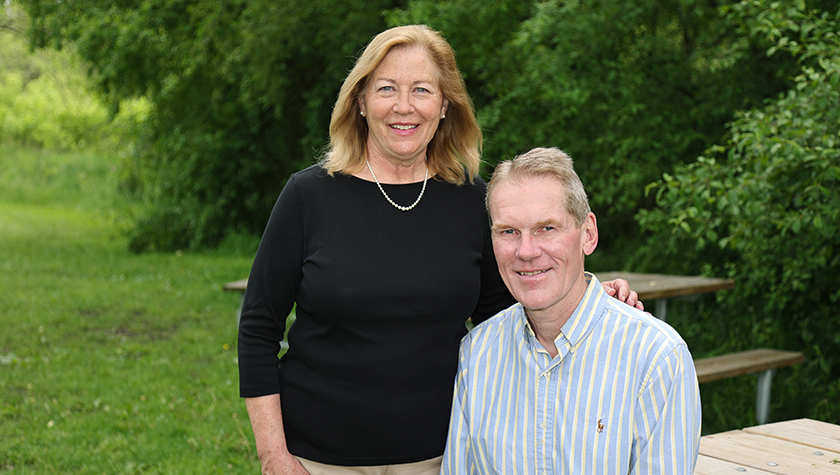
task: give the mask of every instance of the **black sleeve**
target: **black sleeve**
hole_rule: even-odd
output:
[[[238,347],[240,382],[240,396],[245,397],[258,397],[279,392],[278,354],[285,329],[285,321],[293,307],[298,286],[300,282],[304,239],[304,223],[303,202],[293,174],[281,193],[271,214],[253,263],[244,297],[239,328]]]

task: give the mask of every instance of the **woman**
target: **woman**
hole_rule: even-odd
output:
[[[240,390],[246,401],[264,473],[324,473],[345,467],[374,467],[350,473],[404,473],[438,473],[445,442],[459,342],[466,332],[465,320],[479,323],[514,303],[497,272],[484,205],[485,184],[479,176],[481,133],[451,48],[439,34],[421,25],[389,29],[372,39],[343,84],[333,112],[330,129],[331,145],[323,162],[291,176],[275,205],[251,270],[241,318],[239,344]],[[296,302],[296,320],[289,334],[289,349],[278,365],[277,355],[287,316]],[[636,298],[623,281],[610,283],[613,292],[619,288],[632,305]]]

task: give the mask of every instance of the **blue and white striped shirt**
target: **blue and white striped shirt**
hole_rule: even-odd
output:
[[[693,360],[684,341],[675,330],[664,322],[609,297],[594,276],[586,274],[589,284],[585,295],[555,341],[558,354],[553,360],[536,338],[519,303],[474,328],[461,342],[459,367],[442,474],[692,474],[699,449],[701,414],[699,390]]]

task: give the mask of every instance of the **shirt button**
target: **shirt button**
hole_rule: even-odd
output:
[[[540,425],[541,428],[546,428],[546,423],[544,422],[543,421]]]

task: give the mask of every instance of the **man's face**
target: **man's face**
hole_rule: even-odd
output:
[[[500,273],[506,285],[516,299],[529,311],[558,310],[567,309],[570,314],[577,305],[587,285],[584,278],[584,256],[592,253],[597,245],[597,226],[594,214],[589,213],[582,226],[577,226],[572,215],[565,209],[564,188],[557,178],[547,177],[529,177],[516,181],[505,181],[496,185],[491,196],[492,241]]]

